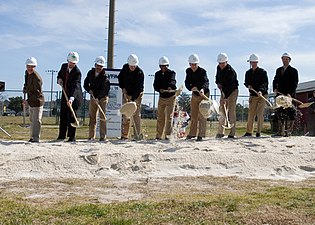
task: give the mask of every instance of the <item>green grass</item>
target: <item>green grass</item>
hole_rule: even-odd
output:
[[[175,194],[153,195],[148,199],[137,201],[118,202],[106,204],[96,203],[82,203],[82,199],[79,200],[72,198],[52,204],[40,203],[35,204],[23,199],[23,196],[14,197],[9,195],[0,197],[0,224],[111,224],[115,225],[136,224],[284,224],[288,225],[293,224],[314,224],[315,218],[315,187],[304,187],[297,185],[288,186],[276,185],[269,185],[264,181],[247,181],[255,189],[247,190],[235,190],[233,191],[223,190],[218,193],[205,193]],[[218,182],[231,182],[231,179],[218,179]]]
[[[0,116],[0,126],[7,131],[11,135],[13,140],[29,140],[29,128],[23,126],[23,118],[20,116]],[[57,138],[58,134],[58,124],[56,124],[56,119],[53,117],[42,117],[42,123],[41,140],[53,140]],[[147,139],[154,139],[156,135],[156,120],[152,119],[142,119],[142,131],[146,138]],[[88,139],[88,125],[90,119],[86,118],[84,123],[81,127],[77,128],[76,137],[78,139]],[[207,137],[214,137],[217,132],[218,123],[211,121],[207,121]],[[236,136],[242,136],[246,131],[246,122],[237,122],[236,129]],[[267,134],[271,134],[270,127],[270,123],[266,122],[264,125],[263,133]],[[4,139],[8,139],[7,135],[0,131],[0,138]],[[26,125],[29,125],[29,118],[26,118]],[[186,129],[186,133],[190,132],[189,131],[189,125]],[[226,135],[229,133],[226,131]]]

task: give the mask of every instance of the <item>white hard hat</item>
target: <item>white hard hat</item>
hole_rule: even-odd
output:
[[[287,52],[286,52],[282,54],[281,59],[283,57],[287,57],[291,59],[291,54]]]
[[[189,56],[188,62],[192,64],[198,64],[199,62],[199,58],[197,54],[193,54]]]
[[[169,59],[165,56],[164,56],[160,58],[159,61],[159,65],[169,65]]]
[[[95,60],[95,64],[99,65],[104,67],[105,65],[105,57],[101,56],[98,56]]]
[[[131,56],[130,54],[127,60],[129,66],[137,66],[139,62],[138,58],[135,54],[131,54]]]
[[[32,66],[37,66],[37,60],[33,57],[29,57],[26,61],[26,63],[24,64]]]
[[[217,62],[219,63],[223,63],[228,61],[228,57],[226,53],[220,53],[217,58]]]
[[[248,60],[246,61],[249,62],[258,62],[259,60],[259,56],[256,54],[251,54]]]
[[[76,52],[69,52],[67,58],[67,60],[68,62],[77,63],[79,62],[79,54]]]

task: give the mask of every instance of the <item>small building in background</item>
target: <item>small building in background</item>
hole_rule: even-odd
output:
[[[312,94],[315,89],[315,80],[311,81],[310,81],[299,83],[296,92],[296,98],[300,101],[304,103],[305,103],[309,100],[308,99],[312,97]],[[303,129],[304,135],[307,131],[307,126],[306,126],[308,114],[307,112],[307,108],[303,108],[298,110],[302,111],[300,112],[302,113],[301,118],[301,124],[303,127]]]

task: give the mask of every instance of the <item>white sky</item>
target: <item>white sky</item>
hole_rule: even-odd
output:
[[[176,71],[178,84],[182,84],[185,76],[185,70],[188,66],[187,60],[190,54],[195,53],[200,57],[200,66],[207,70],[210,81],[210,87],[212,94],[215,87],[214,80],[217,55],[221,52],[226,52],[229,57],[229,62],[237,72],[240,85],[240,94],[246,95],[247,91],[243,85],[245,72],[249,67],[247,60],[250,54],[255,53],[259,55],[261,59],[260,66],[267,70],[269,77],[270,87],[276,68],[282,65],[280,58],[283,52],[290,52],[292,56],[291,65],[298,69],[301,82],[313,80],[314,76],[312,59],[315,58],[314,38],[315,24],[315,2],[311,0],[292,1],[268,0],[227,0],[223,1],[203,0],[190,1],[186,0],[156,0],[152,1],[144,0],[116,0],[115,68],[121,68],[130,53],[138,54],[140,66],[146,74],[145,92],[152,92],[152,86],[153,78],[147,75],[155,73],[158,68],[158,59],[165,54],[170,60],[170,68]],[[0,63],[1,67],[0,80],[5,81],[7,89],[21,89],[24,81],[25,59],[30,56],[34,56],[38,61],[37,70],[44,79],[44,90],[50,91],[51,83],[51,73],[44,72],[51,69],[59,70],[61,64],[65,62],[69,51],[77,51],[80,55],[80,61],[78,65],[83,74],[82,83],[88,71],[94,64],[94,59],[99,55],[107,56],[107,36],[109,1],[93,0],[27,0],[10,0],[0,2]],[[54,90],[61,89],[57,86],[54,76]]]

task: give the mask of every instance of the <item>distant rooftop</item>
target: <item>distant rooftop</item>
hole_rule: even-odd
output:
[[[309,81],[301,83],[298,84],[296,92],[297,93],[310,92],[315,90],[315,80],[311,81]]]

